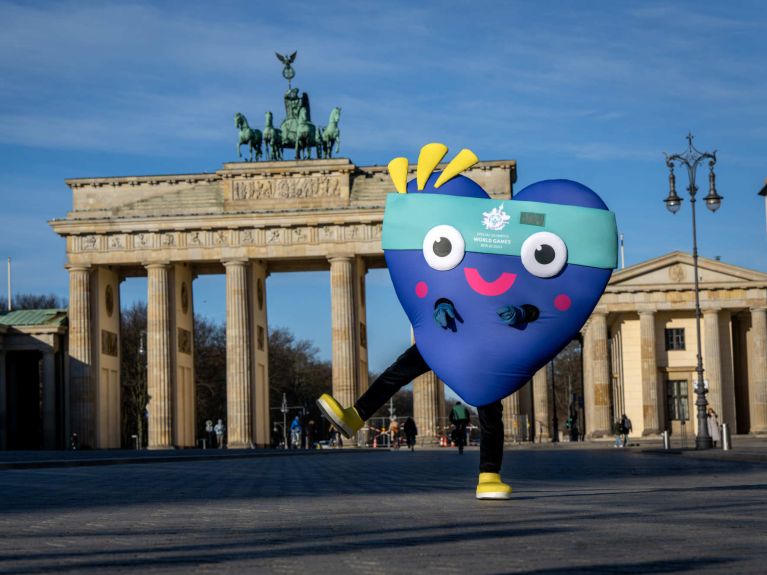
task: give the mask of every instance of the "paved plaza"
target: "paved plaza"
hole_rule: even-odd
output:
[[[707,573],[763,573],[767,555],[767,463],[726,461],[598,447],[578,448],[511,448],[506,454],[504,475],[514,486],[514,498],[507,502],[479,502],[473,498],[478,457],[476,449],[459,456],[453,449],[385,452],[338,451],[228,459],[0,470],[0,573],[387,573]]]

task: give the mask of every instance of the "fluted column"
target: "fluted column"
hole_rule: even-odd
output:
[[[330,262],[331,300],[332,318],[332,389],[334,397],[344,406],[352,406],[356,399],[356,353],[354,287],[354,276],[351,256],[332,256],[328,258]]]
[[[589,374],[584,383],[584,388],[586,431],[587,437],[596,438],[611,435],[612,431],[610,408],[610,380],[608,350],[607,341],[608,335],[606,314],[595,312],[590,318],[584,341],[584,362],[589,365],[584,365],[584,374]]]
[[[251,365],[248,303],[247,260],[229,260],[224,263],[226,270],[226,293],[227,313],[226,328],[227,350],[227,420],[228,446],[234,448],[250,447],[253,434],[252,425]]]
[[[707,309],[702,311],[704,316],[704,354],[703,358],[704,376],[708,383],[708,392],[706,397],[709,404],[718,413],[721,422],[723,416],[722,385],[722,371],[720,341],[719,309]]]
[[[752,334],[748,351],[750,424],[750,433],[767,433],[767,308],[756,308],[751,310],[751,326]]]
[[[535,441],[541,441],[551,439],[551,418],[549,406],[550,403],[549,392],[550,387],[548,373],[548,364],[535,372],[533,379],[534,427]]]
[[[524,431],[521,427],[521,422],[519,421],[520,409],[520,403],[519,392],[515,392],[502,400],[503,410],[503,414],[504,436],[505,442],[517,442]]]
[[[43,352],[42,361],[42,400],[43,432],[43,449],[52,450],[56,448],[56,431],[57,427],[56,406],[56,389],[55,354],[53,349]]]
[[[171,358],[170,309],[169,264],[157,263],[147,265],[148,279],[147,324],[147,372],[148,392],[150,399],[147,407],[148,413],[148,448],[153,449],[167,449],[173,447],[172,395],[173,379]]]
[[[655,311],[639,310],[640,326],[640,350],[643,412],[643,436],[660,434],[660,410],[658,388],[658,375],[656,351],[655,322]]]
[[[439,422],[439,403],[444,401],[439,389],[442,384],[434,372],[430,371],[415,379],[413,383],[414,419],[418,428],[419,442],[424,445],[430,445],[438,442],[439,430],[439,424],[445,422]]]
[[[69,266],[70,281],[68,314],[69,330],[70,392],[69,402],[70,422],[70,432],[77,433],[80,444],[84,447],[95,447],[96,443],[95,430],[96,414],[95,387],[91,370],[92,364],[92,330],[90,275],[91,271],[88,266]]]

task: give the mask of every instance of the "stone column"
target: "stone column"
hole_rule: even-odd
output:
[[[520,409],[520,401],[519,392],[515,392],[502,400],[503,410],[504,439],[506,443],[517,442],[524,432],[519,416],[521,412]]]
[[[226,297],[227,311],[226,328],[227,350],[227,430],[228,447],[233,448],[251,447],[253,438],[252,420],[251,367],[248,301],[247,260],[238,259],[224,262],[226,270]]]
[[[708,392],[706,396],[708,403],[717,412],[721,423],[723,416],[722,385],[722,368],[720,342],[719,309],[704,309],[703,313],[704,317],[704,342],[703,357],[704,377],[708,382]]]
[[[353,405],[356,400],[356,345],[355,324],[354,279],[352,260],[352,256],[332,256],[328,258],[330,262],[331,300],[332,316],[332,389],[333,395],[345,408]]]
[[[70,386],[69,408],[70,416],[70,431],[77,434],[82,447],[96,447],[95,427],[96,417],[95,388],[91,371],[92,363],[92,353],[93,331],[91,311],[90,266],[69,266],[70,281],[68,314],[69,330]]]
[[[6,434],[7,418],[7,408],[6,399],[7,395],[5,351],[2,350],[2,345],[0,345],[0,450],[3,450],[7,448],[7,438]],[[2,337],[0,337],[0,344],[2,344]]]
[[[147,264],[148,278],[147,358],[147,372],[148,392],[150,399],[147,407],[149,415],[148,420],[148,448],[153,449],[167,449],[173,447],[172,395],[173,377],[171,357],[170,310],[169,263]]]
[[[750,434],[762,434],[767,433],[767,308],[760,307],[751,309],[751,327],[752,333],[748,350],[749,384],[750,428]]]
[[[262,261],[251,261],[250,266],[250,316],[251,328],[250,333],[252,381],[251,385],[253,401],[252,415],[253,419],[253,442],[258,447],[265,448],[271,444],[270,410],[270,397],[268,368],[269,362],[267,302],[266,280],[269,274],[266,263]]]
[[[610,375],[609,370],[607,317],[605,313],[594,312],[589,321],[584,340],[584,366],[584,374],[588,375],[584,382],[584,389],[586,429],[587,437],[596,438],[608,436],[612,434],[610,407]]]
[[[534,436],[536,441],[542,441],[551,439],[551,416],[549,407],[550,403],[549,393],[550,383],[548,375],[548,363],[535,373],[533,379]]]
[[[424,445],[433,445],[437,443],[440,432],[439,426],[445,423],[439,421],[440,413],[439,407],[440,402],[444,403],[444,396],[440,393],[441,383],[434,372],[430,371],[413,380],[413,405],[414,417],[418,430],[418,442]]]
[[[655,311],[639,310],[640,326],[640,350],[643,412],[643,436],[652,436],[659,435],[661,430],[660,414],[661,410],[658,391],[658,374],[656,352],[655,321]]]
[[[42,363],[42,398],[43,436],[43,448],[47,450],[52,450],[56,449],[56,432],[57,428],[56,405],[56,386],[55,353],[53,349],[43,352]]]

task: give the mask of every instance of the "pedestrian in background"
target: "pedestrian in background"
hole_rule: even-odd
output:
[[[395,416],[390,420],[389,430],[388,430],[390,437],[390,446],[394,449],[399,449],[399,424]]]
[[[717,443],[721,438],[719,423],[717,414],[712,407],[708,407],[707,414],[707,423],[709,434],[713,442],[713,446],[716,447]]]
[[[213,421],[209,418],[205,423],[205,435],[206,447],[212,448],[216,448],[216,435],[214,429]]]
[[[466,441],[466,431],[470,421],[470,416],[467,408],[458,400],[450,412],[449,419],[455,428],[454,433],[454,440],[458,450],[459,454],[463,454],[464,448]]]
[[[406,440],[407,447],[413,452],[416,441],[416,437],[418,433],[416,424],[412,417],[408,417],[405,422],[403,427]]]
[[[310,419],[306,426],[306,433],[307,449],[313,449],[314,438],[315,432],[315,423],[313,419]]]
[[[300,421],[299,416],[295,416],[295,417],[290,427],[291,435],[291,447],[294,449],[299,449],[301,446],[302,431],[302,427]]]
[[[622,444],[624,448],[627,445],[629,434],[632,430],[632,423],[625,413],[622,415],[620,424],[621,428],[621,432],[623,437],[623,441]]]
[[[217,442],[217,446],[220,450],[224,448],[224,442],[225,426],[222,419],[219,419],[214,427]]]

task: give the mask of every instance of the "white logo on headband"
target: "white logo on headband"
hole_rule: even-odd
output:
[[[503,210],[503,202],[498,208],[494,208],[488,212],[483,212],[483,219],[482,223],[487,230],[498,231],[502,230],[507,225],[510,220],[510,216]]]

